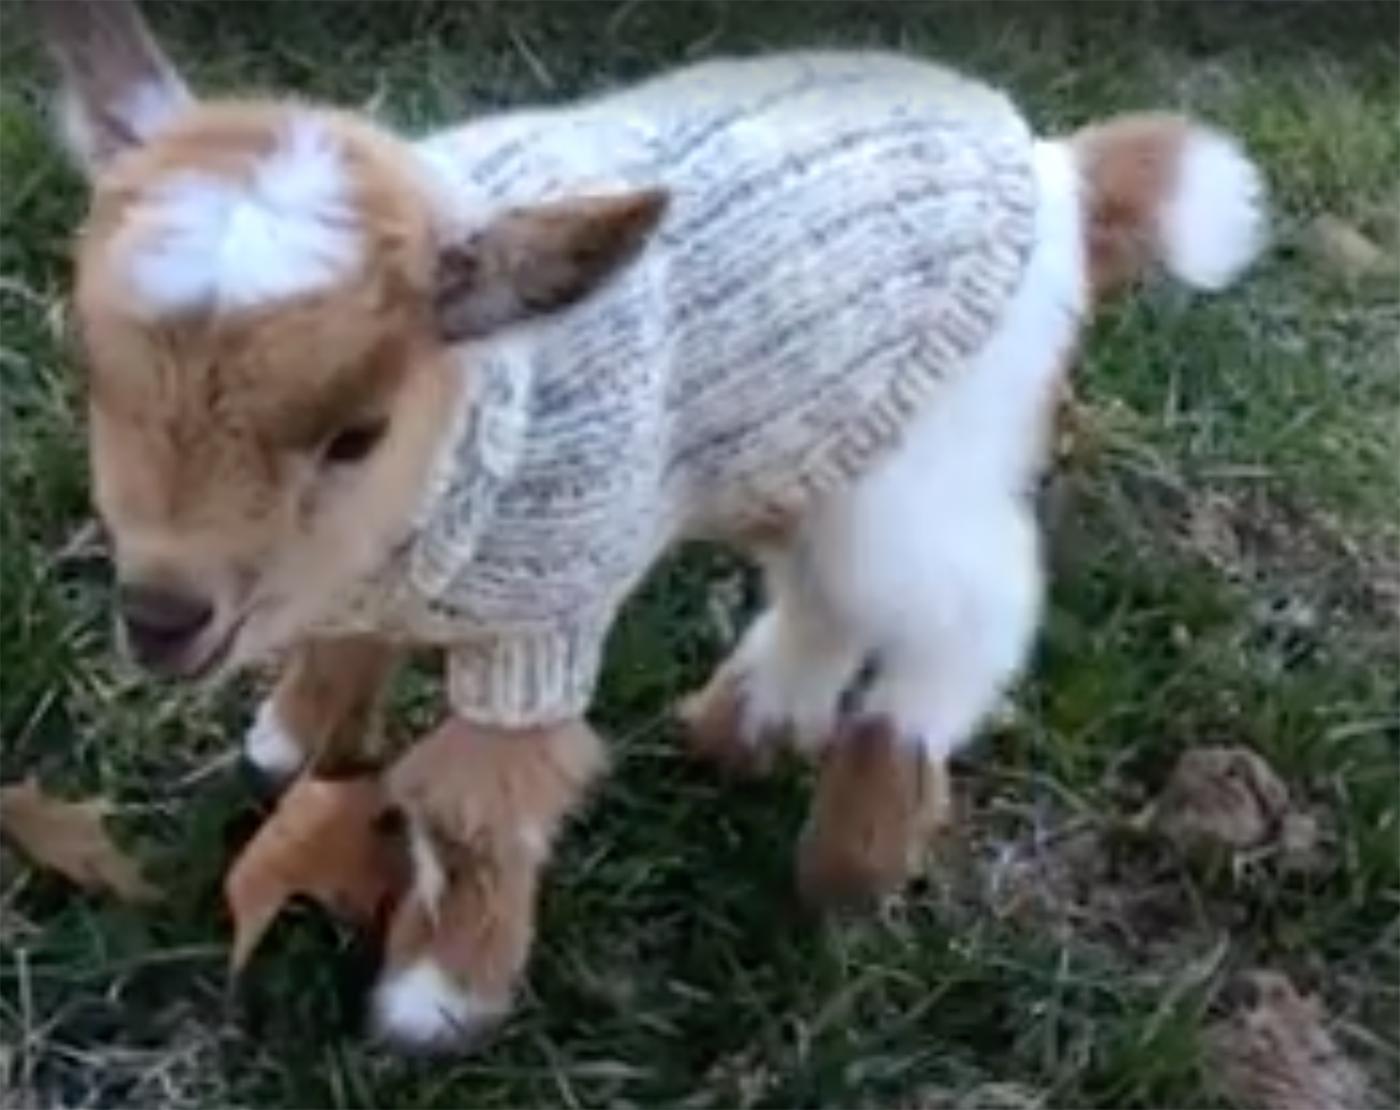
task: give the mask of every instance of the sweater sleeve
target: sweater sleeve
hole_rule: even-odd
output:
[[[447,682],[449,702],[454,713],[469,720],[502,728],[529,728],[579,718],[586,714],[597,682],[608,626],[606,620],[583,620],[556,626],[496,631],[453,644],[449,650]]]

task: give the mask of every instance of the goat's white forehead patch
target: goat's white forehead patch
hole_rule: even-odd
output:
[[[127,270],[140,303],[155,317],[199,307],[245,308],[331,287],[349,275],[360,263],[363,244],[353,203],[353,185],[342,152],[332,135],[315,119],[298,117],[289,122],[279,142],[243,182],[195,171],[173,175],[154,187],[142,206],[143,233],[127,255]]]

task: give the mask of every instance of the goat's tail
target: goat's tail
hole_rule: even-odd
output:
[[[1236,140],[1225,134],[1181,116],[1163,114],[1122,115],[1084,128],[1069,137],[1084,181],[1087,249],[1091,284],[1096,297],[1107,295],[1137,280],[1152,263],[1160,263],[1177,279],[1199,289],[1216,290],[1226,287],[1254,261],[1264,246],[1267,228],[1266,199],[1262,175]]]

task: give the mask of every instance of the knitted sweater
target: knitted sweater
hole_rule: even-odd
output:
[[[419,148],[455,206],[443,215],[469,229],[504,207],[593,192],[661,185],[671,194],[665,217],[639,256],[579,304],[461,347],[464,397],[405,546],[353,605],[378,631],[449,646],[449,697],[456,713],[511,728],[582,715],[592,695],[606,633],[622,601],[662,551],[679,538],[735,535],[796,514],[812,499],[846,484],[899,442],[902,432],[989,338],[1023,271],[1031,243],[1035,197],[1028,126],[1001,95],[941,68],[882,53],[804,53],[706,63],[579,105],[498,115],[428,139]]]

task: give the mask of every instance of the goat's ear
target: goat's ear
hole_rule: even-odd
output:
[[[666,207],[667,195],[660,189],[605,196],[588,196],[508,211],[463,241],[447,244],[439,257],[436,312],[442,337],[453,342],[490,333],[519,320],[557,309],[581,299],[636,255],[658,223]]]
[[[65,141],[90,176],[123,150],[139,145],[191,105],[192,96],[178,73],[155,42],[134,3],[129,0],[33,0],[41,34],[62,74],[61,115]]]

